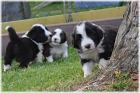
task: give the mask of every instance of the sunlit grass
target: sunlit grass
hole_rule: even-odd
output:
[[[52,63],[46,63],[48,62],[41,63],[37,63],[30,65],[28,69],[22,69],[18,68],[18,63],[16,62],[12,65],[12,69],[6,72],[2,72],[2,90],[5,91],[68,91],[68,90],[70,91],[72,86],[77,83],[84,78],[83,77],[83,73],[81,67],[81,65],[79,61],[79,58],[75,50],[71,48],[69,50],[69,58],[67,59],[62,59],[55,61]]]

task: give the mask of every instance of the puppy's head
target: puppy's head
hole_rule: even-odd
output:
[[[58,29],[55,29],[52,33],[51,43],[54,45],[59,45],[64,43],[68,40],[67,39],[65,32],[61,29],[57,28]]]
[[[34,24],[31,29],[26,35],[30,38],[38,43],[44,43],[49,41],[51,36],[51,32],[49,32],[48,28],[45,26],[41,24]]]
[[[74,47],[75,48],[79,50],[85,51],[87,50],[96,48],[96,47],[99,43],[101,40],[103,36],[103,29],[99,26],[95,24],[87,22],[83,22],[75,26],[74,31],[72,34],[72,38],[73,38],[72,42]]]

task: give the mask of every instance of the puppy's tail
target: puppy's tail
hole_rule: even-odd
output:
[[[4,29],[7,30],[9,32],[9,36],[11,41],[16,43],[17,42],[21,41],[20,40],[20,39],[17,34],[14,28],[9,26],[8,26]]]

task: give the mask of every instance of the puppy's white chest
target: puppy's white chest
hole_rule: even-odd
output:
[[[68,49],[67,51],[68,45],[66,41],[65,43],[64,43],[60,45],[52,45],[51,51],[51,55],[52,55],[54,59],[61,58],[61,57],[66,58],[68,57]]]
[[[54,55],[59,55],[63,54],[63,48],[61,47],[53,47],[51,50],[51,54]]]
[[[43,45],[42,44],[38,44],[39,52],[37,55],[37,60],[38,62],[42,62],[43,56],[42,51],[43,53]]]

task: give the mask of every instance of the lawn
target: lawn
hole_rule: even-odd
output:
[[[2,72],[2,90],[5,91],[70,91],[74,85],[79,84],[83,79],[84,81],[83,74],[79,58],[76,51],[72,48],[70,48],[69,51],[69,58],[67,59],[62,59],[55,61],[52,63],[46,63],[48,62],[41,63],[37,63],[30,65],[28,69],[19,69],[18,67],[18,63],[16,62],[12,65],[12,69],[6,72]]]
[[[73,91],[78,89],[82,86],[88,82],[91,82],[92,79],[98,75],[100,71],[98,67],[98,65],[97,64],[93,70],[93,71],[92,75],[86,78],[83,78],[83,73],[80,62],[77,52],[73,48],[69,48],[69,57],[66,59],[60,59],[51,63],[44,62],[42,63],[37,63],[30,65],[28,69],[22,69],[18,68],[18,63],[16,62],[12,65],[12,69],[6,72],[2,72],[2,91],[58,91],[65,91],[63,92],[69,91]],[[136,90],[137,88],[133,86],[133,84],[132,79],[128,76],[127,72],[126,74],[121,74],[114,80],[116,81],[111,81],[106,87],[106,91],[116,91],[126,89]],[[94,88],[96,87],[89,87],[85,89],[83,90],[85,91],[98,91]]]

